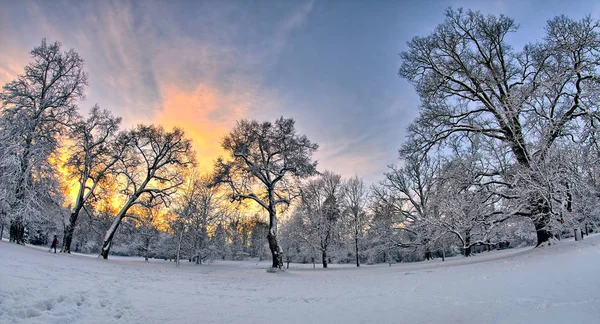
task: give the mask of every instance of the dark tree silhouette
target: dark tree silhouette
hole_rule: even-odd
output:
[[[272,268],[282,268],[283,264],[282,250],[277,241],[277,206],[282,205],[289,205],[291,200],[297,196],[295,180],[316,174],[316,161],[312,161],[312,154],[318,149],[318,145],[310,142],[307,137],[296,133],[294,120],[281,117],[273,123],[243,120],[239,121],[231,133],[224,138],[222,145],[227,154],[227,158],[219,158],[215,165],[214,184],[227,184],[231,192],[232,200],[239,201],[248,199],[254,201],[269,213],[269,233],[267,237],[273,259]]]

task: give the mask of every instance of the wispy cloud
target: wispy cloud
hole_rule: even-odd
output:
[[[194,3],[193,8],[180,8],[165,2],[83,2],[74,6],[71,1],[54,4],[31,2],[24,8],[11,7],[31,23],[24,31],[30,41],[22,42],[15,38],[16,30],[10,29],[1,22],[0,43],[9,45],[0,56],[0,82],[4,83],[20,73],[28,58],[23,56],[31,47],[32,39],[37,39],[35,46],[42,37],[61,41],[67,48],[74,47],[85,59],[90,78],[90,86],[85,107],[97,103],[123,117],[126,126],[141,122],[161,123],[167,127],[182,127],[194,139],[202,169],[212,167],[212,161],[220,154],[219,141],[239,118],[253,117],[258,110],[273,109],[277,106],[277,90],[263,86],[264,75],[277,60],[291,32],[301,26],[312,7],[312,1],[278,8],[279,15],[268,15],[268,11],[250,7],[242,2],[210,2]],[[9,10],[0,15],[1,19],[11,14]],[[251,9],[258,11],[253,14],[246,13]]]
[[[508,41],[516,47],[542,37],[545,21],[562,12],[576,19],[590,13],[597,18],[599,5],[594,1],[581,1],[577,7],[550,0],[544,7],[531,0],[451,0],[422,3],[407,1],[362,2],[358,1],[247,1],[243,0],[169,1],[49,1],[23,0],[0,2],[0,84],[12,80],[29,60],[27,53],[45,37],[50,41],[59,40],[67,48],[74,48],[85,58],[90,84],[86,102],[81,105],[84,111],[95,103],[123,117],[126,127],[142,122],[182,127],[194,139],[202,168],[207,170],[220,152],[219,141],[240,117],[271,121],[280,116],[293,117],[299,131],[321,146],[317,156],[321,170],[328,169],[346,176],[357,174],[370,182],[378,181],[387,164],[396,162],[397,150],[402,144],[406,127],[418,113],[419,100],[412,86],[396,76],[400,60],[397,53],[406,49],[405,42],[417,35],[428,35],[443,18],[443,12],[449,5],[479,10],[487,14],[505,13],[522,26],[519,32],[512,35]]]

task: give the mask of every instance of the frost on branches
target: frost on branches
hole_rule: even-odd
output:
[[[548,21],[544,40],[529,44],[519,50],[509,45],[508,40],[518,29],[518,25],[507,16],[485,16],[479,12],[447,9],[445,21],[428,36],[413,38],[408,44],[409,49],[401,54],[402,62],[399,74],[413,84],[421,99],[421,114],[409,129],[410,140],[414,145],[411,149],[423,153],[463,135],[478,134],[490,139],[498,149],[507,148],[511,154],[512,169],[519,169],[516,174],[501,173],[503,182],[520,186],[527,202],[525,213],[535,227],[538,245],[547,241],[554,235],[549,227],[555,214],[546,196],[539,194],[537,187],[545,186],[545,176],[540,173],[550,153],[562,139],[578,139],[584,130],[583,123],[596,129],[599,119],[600,76],[598,72],[600,49],[599,23],[589,16],[578,21],[561,16]],[[522,174],[526,179],[514,179]]]
[[[307,137],[296,133],[294,120],[281,117],[274,122],[263,122],[243,120],[239,121],[233,131],[224,138],[222,145],[227,154],[226,158],[219,158],[215,165],[214,178],[215,184],[226,184],[230,191],[232,200],[236,201],[249,200],[253,201],[269,213],[269,233],[267,237],[273,260],[272,268],[283,268],[283,252],[277,240],[277,207],[281,205],[289,205],[292,199],[298,195],[296,180],[316,174],[316,162],[312,160],[312,154],[318,149],[318,145],[310,142]]]
[[[127,147],[124,153],[117,163],[116,172],[119,178],[120,190],[124,202],[105,234],[100,254],[103,258],[107,259],[114,236],[122,220],[128,216],[129,209],[136,204],[149,208],[156,205],[167,205],[170,201],[170,197],[176,192],[177,188],[184,184],[184,170],[194,164],[194,160],[190,140],[185,137],[183,131],[177,128],[171,131],[165,131],[162,127],[151,125],[138,125],[137,127],[121,135],[120,141],[127,143]]]
[[[52,217],[51,211],[46,208],[48,205],[60,207],[61,195],[58,191],[57,171],[52,161],[57,161],[56,152],[60,145],[61,136],[66,133],[68,127],[77,116],[76,109],[77,102],[84,98],[84,91],[88,79],[83,69],[83,59],[73,50],[61,51],[61,45],[57,42],[50,44],[44,39],[40,45],[31,51],[32,62],[25,67],[25,73],[4,85],[0,97],[0,173],[2,178],[0,182],[0,215],[10,221],[10,240],[20,244],[24,243],[25,228],[31,221],[48,220]]]
[[[63,253],[70,253],[73,235],[80,212],[95,194],[99,185],[111,175],[116,164],[124,153],[127,146],[127,141],[117,137],[117,133],[121,118],[115,117],[107,110],[100,110],[99,106],[94,106],[91,110],[87,119],[80,118],[71,127],[70,133],[74,143],[70,149],[66,166],[73,178],[77,179],[77,191],[75,202],[71,210],[68,222],[65,226],[62,249]]]

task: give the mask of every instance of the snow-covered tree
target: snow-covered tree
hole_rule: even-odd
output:
[[[354,242],[356,262],[358,268],[360,265],[360,260],[359,241],[362,237],[365,229],[369,221],[369,216],[366,210],[366,207],[368,203],[368,191],[362,179],[357,176],[355,176],[344,182],[343,199],[344,217],[344,221],[349,228]]]
[[[162,127],[153,125],[138,125],[137,127],[123,134],[125,141],[130,144],[116,165],[116,171],[120,180],[120,191],[124,197],[124,202],[105,235],[100,253],[105,260],[108,256],[113,238],[121,222],[128,214],[129,209],[135,205],[150,207],[161,204],[166,205],[170,202],[171,197],[180,186],[185,182],[183,171],[194,164],[194,158],[190,140],[186,138],[182,130],[176,128],[171,131],[165,131]]]
[[[415,240],[416,234],[412,231],[405,231],[404,218],[398,211],[393,197],[385,186],[379,184],[374,186],[372,190],[373,196],[369,205],[369,209],[372,216],[371,224],[367,231],[365,236],[368,243],[368,247],[367,251],[369,263],[380,262],[390,262],[392,256],[399,248],[410,247]]]
[[[385,173],[385,179],[380,185],[373,188],[373,196],[374,200],[372,208],[376,210],[378,218],[384,217],[393,229],[389,233],[388,229],[376,227],[377,230],[384,231],[387,245],[406,248],[416,246],[431,241],[431,230],[427,221],[435,212],[432,199],[436,186],[439,167],[439,159],[425,155],[412,154],[402,156],[401,165],[391,165],[389,171]]]
[[[71,174],[77,181],[77,193],[75,202],[72,208],[68,222],[65,227],[62,248],[62,252],[70,253],[72,239],[79,215],[83,207],[95,193],[96,189],[119,160],[127,147],[127,137],[116,137],[121,118],[115,117],[107,110],[102,110],[96,105],[90,110],[88,119],[82,119],[76,122],[71,127],[71,133],[74,143],[68,152],[69,156],[66,165]]]
[[[184,252],[194,261],[199,264],[205,259],[209,257],[212,251],[209,245],[209,227],[214,226],[222,211],[219,206],[223,202],[216,187],[210,187],[210,177],[206,175],[201,175],[195,169],[188,175],[186,185],[182,186],[175,204],[174,212],[181,222],[184,233],[182,237],[184,245]]]
[[[273,123],[243,120],[239,121],[231,133],[224,138],[222,145],[227,154],[227,158],[219,158],[215,166],[214,180],[216,184],[226,184],[230,190],[232,201],[252,200],[269,213],[269,233],[267,237],[273,260],[272,268],[282,268],[283,264],[282,250],[277,239],[277,206],[289,205],[292,199],[297,196],[296,189],[296,180],[316,174],[316,162],[312,160],[312,154],[318,149],[318,145],[310,142],[307,137],[296,133],[294,120],[281,117]]]
[[[430,239],[432,244],[447,234],[453,235],[459,242],[465,256],[470,256],[472,247],[478,245],[489,245],[493,244],[491,235],[496,226],[509,219],[510,215],[501,210],[500,202],[501,198],[492,190],[488,186],[482,185],[480,176],[482,172],[477,168],[476,161],[466,158],[455,158],[445,163],[440,171],[439,178],[432,198],[435,211],[422,221],[437,235]]]
[[[433,33],[425,37],[415,37],[408,44],[408,50],[401,53],[402,63],[399,74],[413,84],[421,99],[421,114],[409,128],[411,143],[418,143],[417,151],[425,152],[434,146],[443,144],[454,135],[479,134],[495,142],[498,148],[508,148],[512,154],[512,161],[527,174],[533,182],[516,182],[517,187],[544,181],[537,171],[559,139],[580,132],[579,121],[599,121],[600,68],[600,24],[589,16],[577,21],[561,15],[547,22],[545,38],[540,42],[526,45],[521,51],[508,44],[509,35],[517,31],[518,25],[507,16],[485,16],[479,12],[447,9],[445,21],[436,27]],[[552,217],[546,200],[538,195],[535,190],[525,189],[522,193],[529,193],[527,214],[535,226],[538,246],[553,236],[548,227]]]
[[[0,167],[2,171],[0,186],[0,201],[2,212],[10,217],[10,239],[17,243],[23,243],[25,227],[29,221],[47,219],[52,216],[47,214],[42,207],[44,200],[59,198],[56,165],[52,162],[58,160],[56,153],[61,144],[60,140],[77,115],[76,109],[78,101],[84,98],[84,90],[87,83],[87,76],[83,69],[83,60],[75,50],[61,51],[61,44],[57,42],[50,44],[44,39],[40,45],[31,51],[32,62],[25,67],[25,73],[4,85],[0,94]]]
[[[341,204],[343,197],[343,185],[341,180],[341,176],[328,171],[326,171],[316,179],[312,179],[302,186],[302,197],[300,205],[297,209],[294,217],[300,217],[302,225],[297,233],[303,240],[315,250],[320,252],[323,268],[327,268],[328,260],[328,253],[331,248],[336,242],[340,234],[340,221],[342,217]]]
[[[269,231],[269,224],[263,220],[256,214],[255,214],[250,221],[249,249],[249,253],[251,257],[258,257],[261,259],[267,255],[268,257],[268,244],[265,243],[264,238],[268,235]]]
[[[135,237],[136,241],[133,244],[138,253],[145,258],[145,262],[153,255],[153,251],[156,249],[159,236],[159,231],[156,225],[156,223],[160,217],[164,216],[165,211],[162,205],[157,205],[149,207],[144,207],[134,206],[134,207],[139,207],[139,209],[134,220],[136,221],[135,228]]]
[[[225,227],[222,222],[218,222],[215,229],[213,234],[210,239],[211,245],[223,260],[225,257],[228,253],[227,241],[227,233]]]
[[[426,225],[424,218],[417,221],[408,220],[398,208],[397,197],[387,188],[380,184],[373,187],[373,195],[368,207],[370,216],[370,221],[365,233],[365,254],[369,263],[378,262],[392,262],[406,259],[406,261],[415,260],[419,260],[419,257],[414,256],[415,253],[426,253],[427,247],[433,243],[432,238],[434,237],[433,228]],[[411,257],[405,258],[410,253]]]

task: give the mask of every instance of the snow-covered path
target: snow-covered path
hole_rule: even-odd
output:
[[[269,263],[241,262],[220,262],[198,266],[185,262],[178,270],[172,262],[162,261],[144,262],[136,258],[113,258],[107,261],[79,255],[52,254],[38,248],[18,246],[0,241],[0,323],[263,323],[267,322],[298,323],[325,322],[350,323],[597,323],[600,318],[600,235],[594,235],[581,242],[565,242],[546,248],[497,251],[468,258],[457,257],[443,263],[439,260],[410,264],[364,266],[358,269],[346,266],[335,266],[330,269],[312,269],[312,265],[293,265],[287,272],[272,274],[265,271]]]

